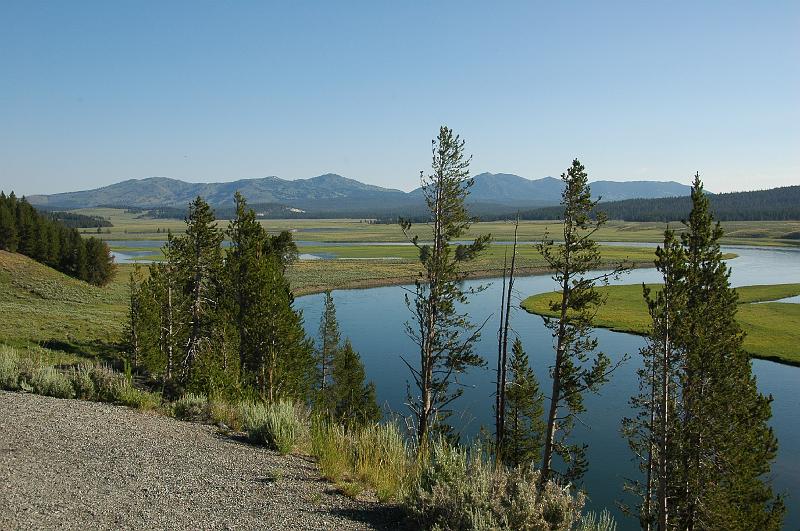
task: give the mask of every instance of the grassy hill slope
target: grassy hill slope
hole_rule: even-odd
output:
[[[127,308],[127,266],[121,266],[114,281],[106,287],[100,288],[72,278],[22,255],[0,250],[0,342],[19,345],[37,344],[56,350],[71,352],[79,351],[85,354],[106,355],[112,354],[115,349],[113,345],[121,339],[125,313]]]

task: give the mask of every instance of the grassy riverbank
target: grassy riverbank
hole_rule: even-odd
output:
[[[800,284],[746,286],[737,288],[739,298],[738,320],[747,335],[744,345],[745,350],[754,357],[772,360],[794,365],[800,365],[800,304],[770,302],[800,294]],[[651,322],[642,294],[642,286],[634,285],[608,286],[597,289],[607,297],[607,303],[599,309],[594,322],[598,327],[607,328],[615,331],[642,334],[648,333]],[[531,313],[547,316],[556,315],[549,308],[549,302],[557,296],[550,292],[527,297],[522,303],[522,307]],[[659,285],[652,284],[650,288],[659,289]]]

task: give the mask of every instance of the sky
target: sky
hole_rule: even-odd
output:
[[[292,180],[332,172],[380,186],[409,190],[418,186],[419,171],[430,168],[430,143],[443,123],[465,138],[473,172],[504,172],[535,178],[562,173],[576,156],[586,165],[591,180],[674,180],[686,183],[699,170],[708,190],[722,192],[800,185],[800,1],[684,2],[537,2],[384,2],[106,1],[54,2],[0,0],[0,189],[26,195],[90,189],[132,178],[163,176],[194,182],[214,182],[274,175]]]

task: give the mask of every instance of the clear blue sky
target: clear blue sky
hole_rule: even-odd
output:
[[[0,188],[27,194],[87,189],[131,178],[166,176],[197,182],[262,177],[305,178],[330,171],[375,184],[408,190],[416,186],[419,170],[429,168],[430,140],[444,123],[466,138],[474,172],[510,172],[533,178],[559,174],[576,155],[587,165],[591,180],[667,179],[685,182],[699,169],[710,191],[748,190],[800,183],[800,2],[571,2],[292,2],[154,1],[50,2],[1,0],[0,5]]]

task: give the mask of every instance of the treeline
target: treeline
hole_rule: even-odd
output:
[[[51,220],[56,221],[70,228],[95,228],[112,227],[113,225],[109,220],[100,216],[89,216],[72,212],[60,211],[56,211],[46,214]]]
[[[107,284],[113,277],[115,270],[115,264],[109,248],[106,243],[96,238],[83,239],[76,229],[68,227],[48,214],[41,214],[23,198],[18,199],[13,192],[7,196],[0,190],[0,249],[20,253],[75,278],[100,286]]]
[[[358,355],[347,342],[343,345],[339,337],[332,300],[329,295],[323,319],[323,343],[318,351],[304,332],[302,314],[293,308],[294,299],[285,273],[288,265],[297,259],[297,248],[287,230],[276,236],[268,234],[242,196],[236,193],[236,213],[225,232],[218,228],[211,208],[200,196],[189,205],[185,234],[175,237],[170,233],[163,249],[164,260],[149,265],[147,275],[138,266],[131,275],[131,299],[127,330],[131,365],[161,384],[165,397],[176,398],[186,393],[241,399],[260,399],[271,403],[285,399],[313,405],[335,418],[375,420],[379,413],[374,397],[374,387],[364,384],[364,370]],[[221,243],[226,235],[232,244],[224,251]]]
[[[714,211],[716,219],[720,221],[773,221],[800,220],[800,185],[767,190],[718,194],[707,194],[710,204]],[[632,199],[602,203],[603,210],[610,219],[629,221],[651,221],[662,222],[683,220],[687,218],[692,208],[692,201],[690,197],[669,197],[653,199]],[[563,209],[559,207],[546,207],[520,212],[521,219],[532,220],[540,220],[563,219]]]

